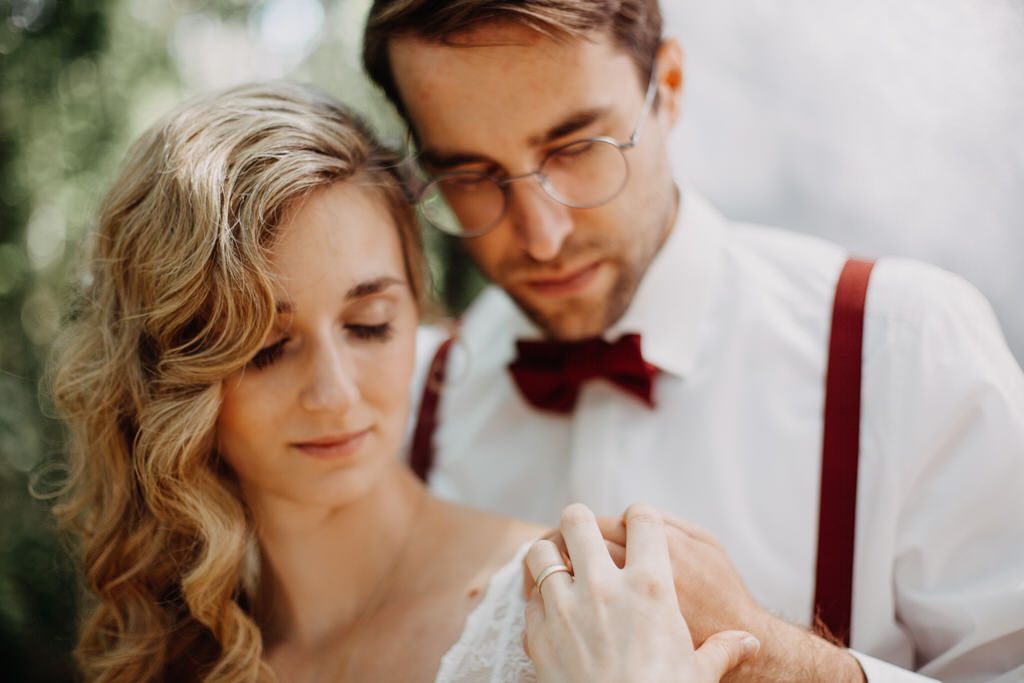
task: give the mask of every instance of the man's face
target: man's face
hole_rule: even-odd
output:
[[[432,174],[457,170],[485,171],[500,177],[533,172],[551,149],[582,137],[606,136],[626,143],[640,116],[647,83],[641,83],[633,60],[602,34],[587,40],[555,41],[523,27],[505,24],[476,28],[448,46],[408,36],[391,40],[390,55],[396,82],[422,148],[424,167]],[[492,231],[463,243],[484,274],[506,290],[528,316],[554,338],[573,339],[597,335],[620,318],[628,306],[649,263],[671,228],[676,204],[665,140],[678,112],[681,55],[675,45],[658,53],[661,66],[659,80],[659,106],[646,117],[639,145],[625,152],[630,178],[618,196],[596,208],[574,210],[551,199],[533,178],[510,184],[506,214]]]

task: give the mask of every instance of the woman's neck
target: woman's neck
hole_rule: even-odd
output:
[[[397,460],[362,498],[339,508],[314,508],[283,501],[262,501],[255,506],[263,561],[259,607],[266,646],[285,640],[312,651],[356,630],[384,601],[397,599],[408,582],[401,580],[406,568],[419,554],[415,540],[435,512],[425,488]]]

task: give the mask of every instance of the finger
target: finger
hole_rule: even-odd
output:
[[[671,579],[671,570],[667,540],[661,515],[654,507],[642,504],[633,504],[626,510],[625,519],[627,527],[626,568],[642,568],[652,571],[656,575]]]
[[[695,653],[698,669],[704,674],[699,680],[718,680],[745,661],[755,655],[759,651],[760,643],[753,635],[742,631],[723,631],[710,636]]]
[[[591,509],[582,504],[574,503],[564,509],[561,516],[560,526],[565,543],[574,566],[574,576],[579,580],[585,581],[590,577],[596,577],[609,572],[615,568]]]
[[[553,542],[559,550],[559,552],[562,557],[562,563],[568,567],[571,574],[573,567],[559,529],[553,529],[537,540],[545,540]],[[524,599],[529,600],[535,586],[535,582],[524,555],[523,564],[523,595]]]
[[[613,542],[625,547],[626,543],[626,529],[624,521],[624,517],[597,517],[597,523],[602,535],[607,541]]]
[[[560,529],[551,529],[543,536],[540,538],[550,541],[556,545],[562,557],[562,562],[572,569],[572,563]]]
[[[665,512],[661,512],[664,523],[668,526],[683,532],[689,536],[697,540],[714,545],[719,545],[717,538],[712,533],[700,526],[690,521],[679,518]]]
[[[606,540],[605,543],[606,547],[613,562],[618,569],[622,569],[625,567],[626,559],[626,548],[622,545]]]
[[[539,540],[534,543],[529,550],[526,557],[531,576],[536,580],[544,571],[551,567],[563,564],[557,548],[552,542],[545,540]],[[539,592],[546,610],[552,606],[557,605],[567,599],[574,579],[567,571],[551,574],[543,581]]]

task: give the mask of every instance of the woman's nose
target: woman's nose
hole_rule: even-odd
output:
[[[304,408],[312,412],[331,411],[346,411],[358,400],[360,394],[356,377],[356,371],[350,353],[338,340],[318,344],[311,362],[306,386],[302,392],[301,401]]]

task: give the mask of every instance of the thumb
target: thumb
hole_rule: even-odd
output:
[[[695,653],[699,671],[708,676],[705,680],[717,682],[727,673],[757,653],[760,647],[759,641],[752,635],[743,631],[723,631],[710,636]]]

